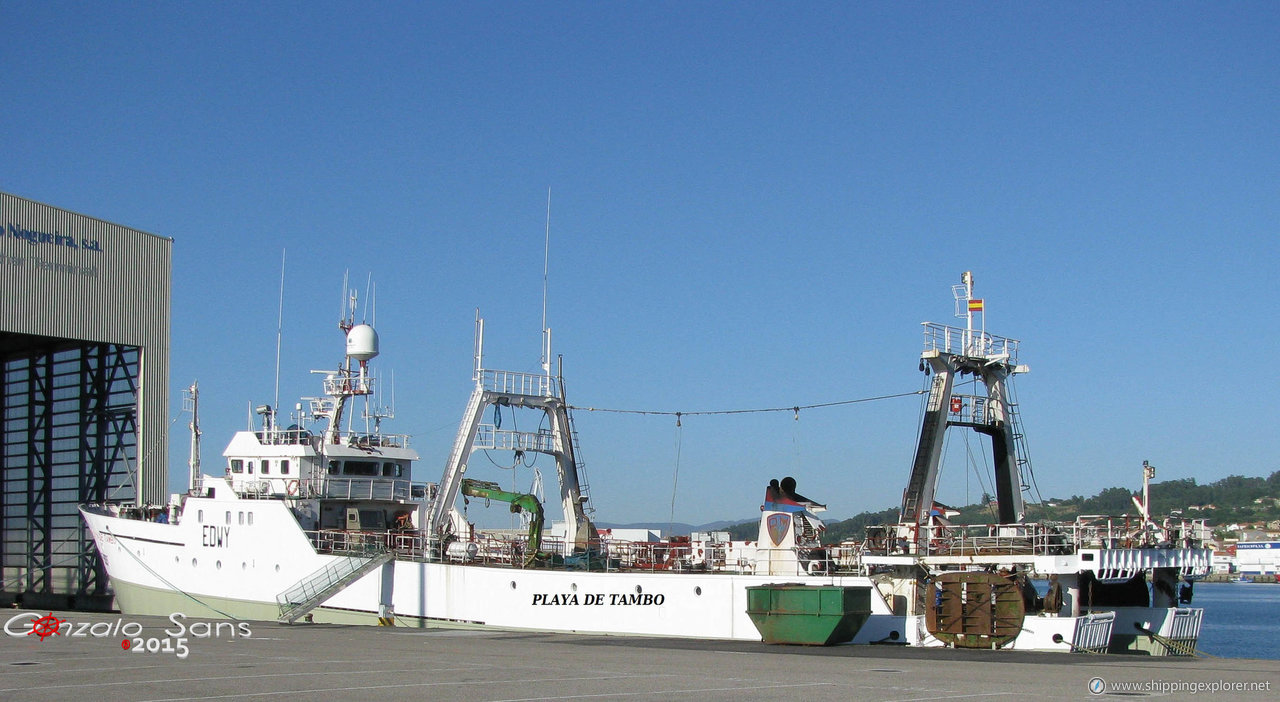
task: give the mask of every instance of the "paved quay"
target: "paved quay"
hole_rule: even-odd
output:
[[[0,643],[0,701],[149,702],[199,700],[414,700],[483,702],[549,700],[665,700],[675,697],[701,702],[780,699],[917,701],[934,700],[1089,700],[1130,698],[1243,700],[1280,698],[1280,661],[1078,655],[1004,651],[926,650],[884,646],[784,647],[748,642],[723,642],[467,630],[391,628],[251,622],[244,624],[75,612],[39,613],[43,620],[21,610],[0,611],[6,629]]]

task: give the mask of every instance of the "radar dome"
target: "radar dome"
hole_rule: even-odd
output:
[[[379,354],[378,346],[379,344],[377,332],[371,326],[363,324],[352,327],[347,335],[346,344],[346,355],[359,361],[367,361],[375,357]]]

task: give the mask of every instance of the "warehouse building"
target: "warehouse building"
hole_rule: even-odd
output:
[[[159,504],[166,501],[169,343],[172,240],[0,192],[0,293],[5,301],[0,312],[0,606],[17,602],[28,608],[110,608],[105,571],[77,511],[78,504],[109,499]]]

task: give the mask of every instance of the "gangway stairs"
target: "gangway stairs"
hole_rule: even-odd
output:
[[[338,558],[304,578],[293,586],[276,596],[280,611],[278,618],[279,623],[291,624],[343,589],[368,573],[392,560],[394,554],[390,551],[382,551],[369,556],[359,556]]]

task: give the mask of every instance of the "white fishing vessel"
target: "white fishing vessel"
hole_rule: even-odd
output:
[[[550,372],[549,330],[544,332],[543,373],[512,373],[483,367],[483,320],[477,320],[474,387],[442,476],[437,483],[412,482],[415,454],[407,436],[382,433],[380,413],[366,408],[364,430],[342,429],[356,402],[369,401],[375,384],[367,363],[378,354],[378,337],[372,327],[345,318],[346,356],[339,370],[322,372],[324,390],[288,428],[277,425],[275,408],[260,407],[261,426],[234,434],[218,475],[201,475],[194,447],[190,489],[161,514],[127,505],[84,505],[81,510],[107,568],[118,607],[125,613],[266,620],[502,628],[562,632],[759,640],[773,631],[760,587],[809,591],[835,588],[858,597],[837,641],[1076,651],[1136,650],[1180,654],[1194,650],[1203,610],[1178,606],[1176,585],[1209,572],[1202,521],[1154,519],[1144,511],[1138,518],[1101,518],[1058,524],[1024,522],[1025,450],[1008,386],[1018,366],[1017,342],[975,329],[972,279],[966,272],[964,285],[953,288],[967,326],[926,325],[921,367],[933,375],[919,443],[898,524],[870,530],[866,541],[823,546],[820,506],[795,494],[794,480],[767,488],[756,541],[734,541],[719,533],[653,542],[621,540],[595,527],[563,378]],[[982,527],[950,526],[934,501],[943,437],[948,428],[972,429],[992,437],[1000,518]],[[543,503],[535,496],[465,477],[474,451],[549,455],[554,459],[564,528],[544,534]],[[520,534],[484,532],[469,523],[459,498],[506,503],[529,523]],[[541,415],[538,431],[519,431],[483,421],[490,408]],[[987,392],[965,396],[955,391],[955,378],[972,374]],[[1039,598],[1026,583],[1029,575],[1053,577],[1049,594]]]

